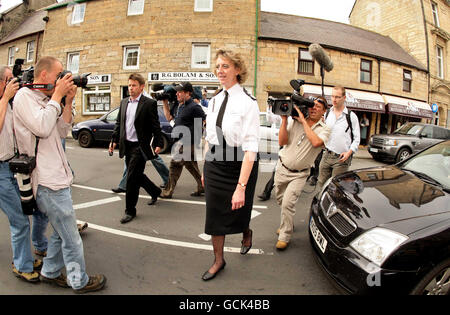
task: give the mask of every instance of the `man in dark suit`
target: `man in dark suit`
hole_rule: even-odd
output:
[[[130,74],[128,82],[128,88],[130,96],[122,100],[119,111],[109,150],[112,153],[117,144],[119,144],[119,155],[121,159],[125,156],[128,172],[127,176],[126,203],[125,216],[119,221],[123,224],[127,223],[134,219],[136,215],[136,206],[138,199],[140,187],[143,187],[152,198],[150,204],[154,204],[162,190],[154,184],[144,173],[146,161],[155,158],[163,146],[163,142],[158,114],[156,101],[149,98],[143,95],[143,91],[145,86],[145,79],[139,74]]]

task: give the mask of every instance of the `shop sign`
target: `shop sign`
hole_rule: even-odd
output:
[[[211,72],[153,72],[148,74],[148,82],[179,82],[183,81],[196,82],[212,82],[217,83],[219,82],[216,76]]]
[[[97,74],[95,75],[89,75],[88,78],[88,85],[101,84],[111,84],[111,74]]]

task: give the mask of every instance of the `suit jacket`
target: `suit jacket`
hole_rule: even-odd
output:
[[[146,160],[154,159],[156,156],[152,151],[150,144],[153,138],[153,148],[163,146],[163,141],[156,101],[145,96],[141,95],[136,111],[135,120],[134,124],[140,148]],[[125,156],[126,127],[126,116],[129,98],[129,96],[121,101],[120,107],[111,141],[119,144],[119,155],[121,159]]]

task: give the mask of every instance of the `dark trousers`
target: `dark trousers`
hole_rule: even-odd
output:
[[[144,188],[148,194],[154,198],[158,197],[162,190],[154,184],[144,173],[146,161],[144,158],[138,143],[126,142],[126,143],[126,155],[127,175],[126,198],[126,208],[125,213],[135,217],[136,213],[136,205],[138,200],[140,187]]]

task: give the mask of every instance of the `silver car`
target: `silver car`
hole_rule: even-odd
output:
[[[434,144],[450,138],[450,130],[445,128],[434,125],[415,122],[411,122],[403,125],[391,134],[380,134],[372,136],[369,142],[368,150],[374,159],[379,161],[384,160],[398,162],[402,161],[411,155],[420,151]]]

